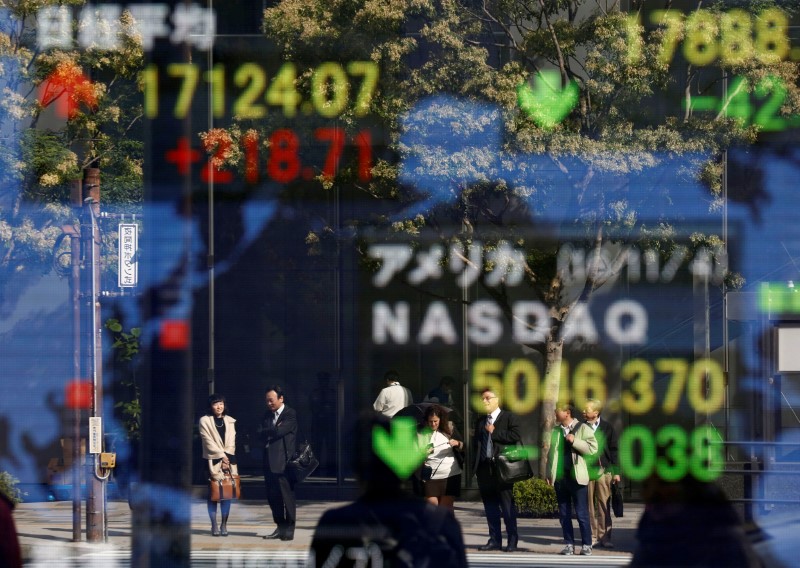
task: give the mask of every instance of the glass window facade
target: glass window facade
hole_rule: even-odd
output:
[[[297,490],[298,499],[353,499],[358,491],[354,426],[360,413],[371,410],[390,370],[421,404],[450,376],[449,416],[466,440],[464,494],[477,498],[474,427],[484,414],[481,392],[489,387],[517,417],[536,477],[543,477],[556,403],[570,401],[578,413],[595,398],[619,434],[619,464],[627,500],[644,502],[653,479],[673,484],[688,477],[720,486],[746,523],[798,512],[798,330],[800,323],[796,180],[800,174],[800,17],[791,2],[672,2],[665,8],[644,2],[318,1],[258,2],[4,3],[0,33],[3,99],[0,109],[0,358],[5,391],[0,404],[0,464],[29,502],[71,500],[79,483],[88,508],[128,497],[132,486],[142,498],[132,537],[140,554],[153,554],[143,536],[158,532],[158,503],[173,502],[179,512],[203,492],[208,474],[198,422],[212,393],[222,393],[236,424],[236,463],[252,497],[267,498],[263,487],[265,391],[279,384],[298,418],[298,440],[309,440],[321,464]],[[169,521],[175,543],[189,547],[188,524]],[[102,515],[85,526],[88,539],[103,540]]]

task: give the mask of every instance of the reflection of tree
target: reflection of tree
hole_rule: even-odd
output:
[[[114,371],[115,385],[127,391],[120,396],[115,396],[114,408],[119,410],[126,434],[129,440],[138,440],[141,433],[141,389],[136,377],[136,358],[139,353],[141,328],[135,328],[125,331],[123,325],[115,318],[109,318],[105,323],[105,327],[111,332],[113,340],[111,347],[113,351],[115,360]]]
[[[708,69],[673,69],[659,58],[663,30],[642,30],[610,3],[591,13],[556,2],[397,2],[381,13],[359,0],[344,1],[332,12],[325,0],[286,0],[265,11],[265,31],[283,50],[286,61],[301,60],[310,67],[323,61],[372,60],[381,66],[379,94],[371,103],[371,113],[381,124],[402,161],[399,165],[379,160],[363,193],[397,203],[394,217],[359,217],[353,224],[376,225],[388,234],[404,233],[413,239],[425,229],[465,248],[479,239],[485,248],[498,247],[502,238],[525,250],[525,283],[533,296],[547,305],[551,323],[545,344],[531,346],[544,354],[546,365],[542,418],[546,441],[553,422],[553,407],[559,396],[564,326],[576,306],[589,301],[610,275],[590,268],[581,282],[570,282],[557,268],[554,241],[520,240],[523,228],[542,224],[542,215],[557,219],[554,236],[595,252],[608,242],[618,246],[620,253],[609,265],[619,272],[627,243],[643,243],[666,260],[678,246],[674,237],[686,215],[673,205],[681,189],[700,180],[708,186],[705,195],[695,192],[693,209],[706,212],[719,210],[722,196],[720,155],[729,144],[753,141],[754,130],[723,115],[695,113],[691,104],[693,93],[707,90]],[[518,107],[517,88],[539,81],[538,71],[554,67],[560,79],[556,91],[573,81],[579,88],[579,102],[560,124],[540,126],[535,115]],[[791,92],[786,101],[797,111],[796,64],[752,59],[735,71],[755,83],[766,72],[783,77]],[[687,101],[686,111],[674,111],[670,105],[652,104],[674,80]],[[508,313],[510,292],[503,284],[483,288]],[[718,235],[693,234],[693,248],[724,246]],[[489,112],[462,112],[477,100],[492,106]],[[644,207],[665,207],[651,217],[643,215]],[[429,97],[442,92],[452,94],[426,106]],[[341,114],[344,124],[352,119],[352,109]],[[318,242],[326,238],[326,231],[313,231]],[[491,265],[483,263],[481,286]],[[352,184],[345,174],[335,183]],[[675,169],[664,165],[672,158]]]
[[[0,112],[0,273],[0,300],[5,300],[8,286],[19,272],[49,268],[54,243],[61,233],[61,227],[74,221],[68,205],[71,184],[80,179],[86,167],[100,167],[103,172],[103,202],[130,205],[141,201],[143,137],[140,129],[143,116],[137,79],[143,64],[142,40],[135,37],[130,13],[122,12],[117,50],[42,48],[36,47],[39,8],[58,7],[62,4],[51,0],[43,1],[18,0],[3,3],[3,20],[0,24],[0,55],[4,63],[0,86],[4,91]]]

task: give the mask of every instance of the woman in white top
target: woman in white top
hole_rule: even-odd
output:
[[[214,394],[208,398],[209,413],[199,419],[199,433],[202,441],[203,451],[203,458],[207,461],[210,480],[222,480],[226,474],[238,475],[235,454],[236,439],[235,420],[226,414],[225,403],[225,396]],[[211,522],[211,530],[212,536],[228,536],[227,523],[231,506],[231,500],[220,500],[221,515],[221,524],[218,529],[217,520],[217,503],[208,499],[207,504],[208,512]]]
[[[428,502],[453,510],[455,498],[460,497],[461,485],[461,476],[463,465],[463,439],[448,419],[448,413],[444,408],[438,405],[432,405],[425,410],[424,422],[432,431],[428,439],[423,441],[428,447],[428,454],[423,469],[430,473],[430,477],[424,474],[424,494]]]

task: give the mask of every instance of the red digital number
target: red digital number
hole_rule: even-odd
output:
[[[345,143],[345,137],[343,131],[338,128],[319,128],[314,133],[315,139],[322,141],[330,141],[331,145],[326,157],[322,172],[324,177],[329,178],[333,178],[338,167]]]
[[[286,129],[281,129],[274,131],[270,138],[270,155],[267,166],[267,171],[270,178],[281,183],[288,183],[294,180],[300,173],[301,166],[298,154],[299,144],[299,140],[297,136],[293,131]]]

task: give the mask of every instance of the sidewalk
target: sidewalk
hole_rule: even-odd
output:
[[[26,564],[57,566],[57,561],[83,556],[102,551],[113,554],[118,558],[129,558],[131,546],[131,516],[127,501],[109,501],[107,509],[108,541],[104,543],[87,543],[84,536],[83,542],[72,542],[72,501],[53,502],[23,503],[17,506],[14,516]],[[213,551],[235,551],[258,553],[294,552],[298,558],[307,552],[317,521],[325,510],[343,505],[345,502],[317,501],[298,501],[298,522],[294,540],[289,542],[262,539],[263,535],[271,533],[274,528],[266,501],[243,501],[234,503],[228,525],[229,537],[211,537],[205,501],[196,498],[191,504],[191,548],[193,556]],[[495,553],[507,558],[514,556],[536,554],[557,555],[563,546],[558,519],[531,519],[523,518],[519,520],[520,547],[523,551],[517,554]],[[595,549],[595,556],[617,556],[622,566],[629,560],[635,545],[635,530],[643,509],[643,505],[626,503],[625,517],[614,519],[613,539],[616,546],[613,550]],[[469,557],[477,553],[477,547],[486,543],[488,533],[481,503],[472,501],[456,502],[456,516],[460,523]],[[580,537],[575,521],[576,539]],[[85,526],[85,509],[81,516]]]

